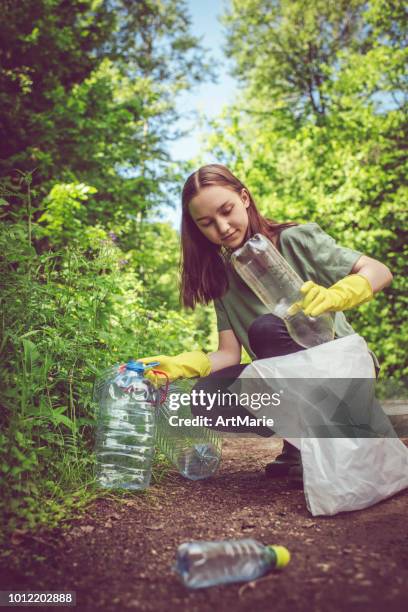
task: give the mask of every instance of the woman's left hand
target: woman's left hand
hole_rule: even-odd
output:
[[[306,315],[314,317],[330,311],[341,311],[346,310],[367,302],[373,299],[373,290],[368,280],[365,276],[357,274],[353,274],[342,279],[328,289],[312,281],[308,281],[302,286],[300,291],[304,296],[303,300],[292,305],[287,313],[292,316],[301,308]]]

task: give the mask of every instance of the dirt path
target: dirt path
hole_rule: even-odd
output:
[[[369,509],[328,518],[312,518],[306,509],[302,490],[291,488],[287,480],[271,480],[264,477],[263,466],[279,452],[279,441],[256,438],[227,438],[224,444],[222,468],[217,476],[211,480],[193,483],[172,472],[162,483],[152,486],[147,494],[128,500],[126,504],[107,500],[95,502],[85,517],[75,522],[65,534],[58,530],[36,539],[16,539],[20,551],[26,551],[26,560],[18,562],[18,568],[1,567],[0,589],[76,590],[78,610],[102,609],[107,611],[127,609],[163,611],[216,612],[225,610],[290,612],[295,611],[392,611],[406,610],[408,577],[408,539],[406,523],[408,492],[404,492]],[[220,586],[200,591],[188,591],[171,571],[176,548],[181,542],[193,539],[220,539],[253,537],[265,543],[285,544],[293,554],[291,564],[280,573],[273,573],[253,584]]]

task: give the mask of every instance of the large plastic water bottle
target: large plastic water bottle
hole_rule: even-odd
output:
[[[214,542],[199,541],[181,544],[178,548],[177,552],[175,569],[180,576],[185,586],[192,588],[201,588],[228,583],[253,580],[263,575],[273,568],[280,569],[286,566],[290,560],[290,553],[286,547],[271,545],[266,546],[253,539],[243,539]]]
[[[273,314],[283,319],[290,335],[298,344],[306,348],[312,347],[333,340],[334,336],[334,324],[331,315],[326,313],[316,317],[307,316],[300,308],[295,314],[290,315],[288,311],[292,305],[303,299],[300,289],[304,282],[293,269],[268,238],[261,234],[256,234],[232,254],[231,262],[235,269],[245,282]]]
[[[165,401],[159,406],[158,413],[156,435],[156,444],[184,477],[193,480],[205,479],[215,474],[221,461],[221,454],[222,440],[217,432],[199,425],[186,425],[184,419],[193,419],[189,402],[184,401],[184,405],[179,401],[182,394],[186,400],[196,381],[191,379],[180,379],[170,384]],[[176,423],[171,425],[172,420]]]
[[[131,361],[124,365],[110,368],[103,379],[95,385],[94,400],[98,402],[99,408],[95,450],[97,463],[97,482],[105,488],[145,489],[149,486],[155,446],[155,435],[158,394],[151,382],[143,377],[146,366],[139,362]]]

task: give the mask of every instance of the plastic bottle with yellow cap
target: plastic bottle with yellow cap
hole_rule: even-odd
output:
[[[286,547],[278,545],[265,545],[253,539],[241,539],[212,542],[198,541],[181,544],[178,548],[175,568],[185,586],[194,589],[229,583],[255,580],[273,569],[282,569],[290,562],[290,552]]]

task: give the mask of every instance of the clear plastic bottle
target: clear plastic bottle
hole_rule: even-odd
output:
[[[95,385],[94,398],[99,407],[95,449],[97,464],[97,482],[105,488],[146,489],[150,483],[152,464],[155,448],[155,435],[158,394],[151,382],[143,377],[146,366],[138,362],[130,361],[125,365],[112,367],[105,372],[105,377]]]
[[[244,539],[213,542],[199,541],[181,544],[178,548],[177,552],[175,569],[180,576],[185,586],[195,589],[228,583],[253,580],[263,575],[273,568],[280,569],[286,566],[290,560],[290,553],[284,546],[264,545],[253,539]]]
[[[158,446],[183,476],[191,480],[198,480],[207,478],[215,474],[220,464],[222,441],[218,433],[206,427],[181,424],[180,420],[185,418],[192,419],[192,415],[190,405],[180,405],[176,410],[171,408],[170,401],[177,401],[181,394],[189,394],[196,381],[191,379],[180,379],[170,384],[167,393],[167,399],[159,406],[158,413],[156,435],[156,442]],[[169,418],[177,416],[177,425],[171,425]]]
[[[293,269],[268,238],[261,234],[256,234],[231,255],[231,262],[237,272],[245,282],[273,314],[283,319],[292,338],[301,346],[308,348],[333,340],[334,336],[334,323],[330,314],[324,314],[317,317],[306,316],[302,310],[298,310],[295,314],[289,315],[288,310],[295,303],[303,299],[300,289],[304,282]]]

